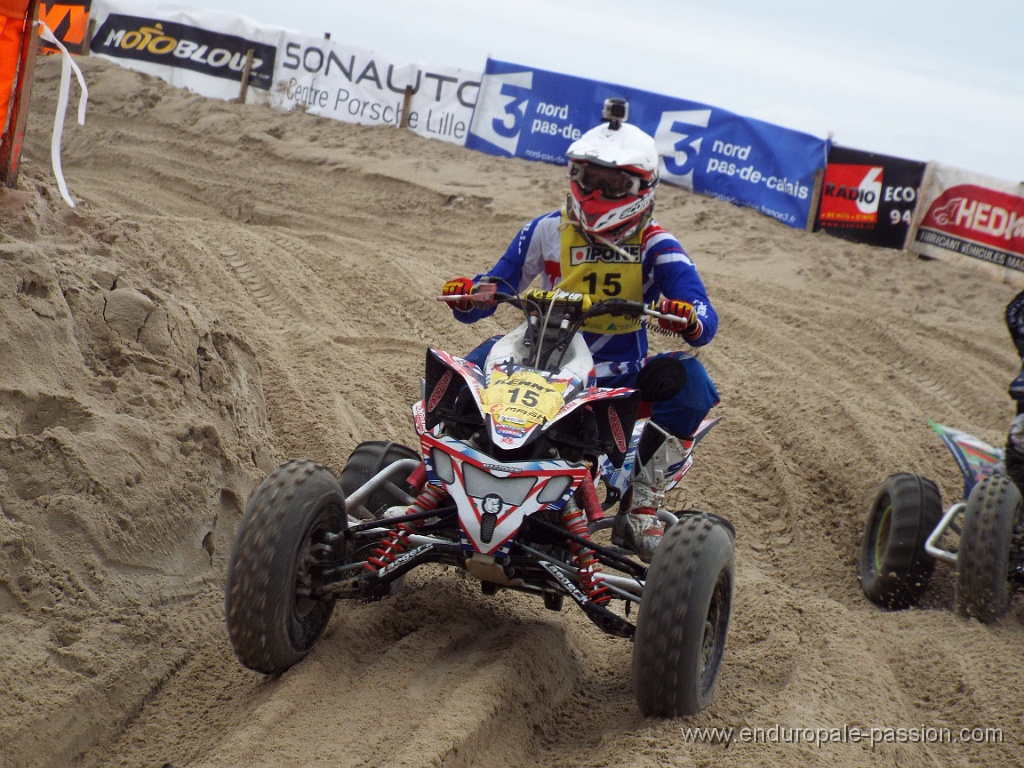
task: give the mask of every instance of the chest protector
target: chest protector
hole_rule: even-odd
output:
[[[562,227],[560,235],[560,258],[561,280],[558,286],[562,290],[589,294],[594,302],[610,298],[643,301],[643,280],[641,254],[642,231],[637,233],[619,246],[628,256],[602,245],[593,245],[572,225]],[[634,332],[640,328],[640,322],[620,317],[598,316],[587,321],[583,329],[590,332],[608,334],[618,334]],[[568,224],[565,208],[562,212],[563,225]]]

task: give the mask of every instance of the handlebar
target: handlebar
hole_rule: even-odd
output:
[[[658,324],[649,322],[648,318],[679,320],[676,316],[663,313],[643,302],[612,298],[594,302],[588,294],[565,291],[557,288],[550,291],[536,289],[520,294],[499,291],[496,282],[481,279],[470,294],[442,295],[437,300],[449,303],[468,301],[479,309],[488,309],[506,303],[519,308],[525,315],[527,329],[523,342],[533,358],[533,367],[541,368],[549,364],[556,371],[569,348],[572,338],[581,330],[588,319],[598,316],[617,316],[638,320],[649,328],[658,332],[675,335]]]
[[[485,309],[504,303],[513,304],[529,313],[534,312],[544,315],[553,310],[563,317],[569,317],[580,325],[589,318],[600,315],[608,315],[638,318],[643,316],[677,322],[679,317],[656,310],[654,304],[615,298],[593,302],[588,294],[563,291],[559,289],[548,291],[537,289],[530,290],[520,295],[499,291],[496,283],[483,281],[474,286],[473,292],[469,294],[439,296],[436,300],[451,303],[469,300],[476,308]]]

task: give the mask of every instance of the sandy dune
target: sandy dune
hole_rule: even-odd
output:
[[[1024,760],[1024,609],[991,628],[953,616],[950,571],[941,565],[922,609],[890,614],[868,604],[858,586],[856,559],[864,519],[877,484],[889,473],[907,469],[936,479],[948,504],[963,491],[959,472],[927,422],[930,417],[1000,445],[1012,410],[1005,388],[1020,366],[1001,317],[1015,290],[978,271],[793,230],[755,212],[666,186],[659,191],[658,220],[680,237],[698,263],[722,319],[719,337],[700,354],[722,392],[721,423],[700,446],[697,465],[672,501],[725,515],[738,528],[736,605],[719,686],[711,706],[694,720],[644,720],[631,699],[629,642],[603,636],[574,608],[555,615],[521,594],[481,595],[476,583],[440,569],[416,572],[401,595],[381,603],[338,607],[327,635],[305,662],[275,680],[240,667],[227,640],[222,607],[226,561],[246,499],[267,472],[289,457],[317,458],[338,471],[357,442],[386,438],[414,444],[410,413],[427,345],[461,351],[501,328],[502,317],[463,327],[435,299],[444,278],[488,267],[526,219],[563,201],[563,168],[495,158],[389,128],[369,128],[204,99],[94,58],[81,61],[91,91],[86,126],[67,123],[62,159],[75,210],[61,202],[48,162],[59,60],[39,62],[19,189],[0,192],[0,759],[3,768],[77,766],[228,768],[315,766],[727,766],[1020,766]],[[819,728],[982,728],[1003,729],[1003,743],[802,744],[688,743],[682,730],[692,726]]]

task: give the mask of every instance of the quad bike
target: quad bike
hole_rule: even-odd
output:
[[[934,481],[909,472],[890,475],[880,486],[869,515],[861,548],[860,577],[863,592],[873,603],[893,610],[917,606],[939,560],[956,567],[955,610],[959,615],[990,623],[1007,614],[1013,592],[1024,586],[1024,512],[1020,492],[1003,470],[1003,452],[966,433],[929,421],[953,455],[965,479],[963,499],[943,511],[940,490]],[[959,536],[958,548],[941,544],[941,540]]]
[[[592,305],[589,296],[560,292],[499,293],[494,284],[481,286],[473,301],[516,306],[526,319],[494,345],[483,368],[440,349],[428,349],[420,399],[412,408],[420,443],[418,450],[387,441],[358,444],[337,478],[323,463],[291,460],[270,474],[249,500],[229,561],[225,603],[228,634],[241,664],[262,674],[279,675],[303,659],[324,632],[338,599],[376,601],[397,593],[407,572],[428,562],[457,567],[479,581],[485,596],[506,588],[539,596],[547,608],[558,612],[566,595],[606,634],[633,640],[633,691],[643,714],[668,717],[695,715],[709,703],[718,676],[726,640],[734,585],[734,529],[725,519],[706,512],[687,510],[662,516],[667,529],[648,568],[618,547],[598,543],[592,535],[611,524],[604,513],[625,500],[647,420],[638,417],[639,393],[634,389],[593,387],[594,361],[579,331],[587,318],[611,314],[639,321],[665,316],[642,303],[610,299]],[[692,452],[667,471],[672,487],[693,463]],[[704,420],[693,442],[697,442],[718,420]],[[635,623],[630,620],[630,608],[639,607]]]

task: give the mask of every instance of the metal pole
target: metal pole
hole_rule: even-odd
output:
[[[38,18],[39,0],[30,0],[26,14],[24,34],[21,47],[18,74],[14,84],[7,130],[0,143],[0,182],[11,188],[17,185],[20,155],[27,118],[29,100],[39,39],[35,22]]]
[[[402,115],[400,123],[400,128],[407,128],[409,123],[409,114],[413,89],[411,85],[407,85],[405,88],[402,111]]]
[[[250,48],[247,52],[245,62],[242,73],[240,91],[239,95],[236,101],[244,104],[246,96],[254,57],[254,49]]]

